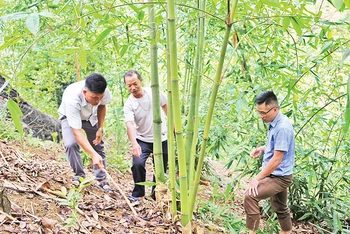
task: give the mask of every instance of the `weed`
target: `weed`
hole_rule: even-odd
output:
[[[62,194],[60,194],[66,198],[57,198],[58,202],[59,201],[60,205],[68,206],[71,210],[72,212],[70,217],[65,220],[66,226],[69,227],[78,228],[79,226],[78,206],[83,194],[82,193],[84,189],[92,184],[92,182],[96,179],[94,177],[90,178],[79,178],[80,182],[80,183],[79,187],[75,188],[71,188],[68,193],[68,195],[66,190],[62,190]]]
[[[221,224],[232,233],[240,233],[240,231],[246,229],[245,225],[245,221],[240,218],[237,212],[233,212],[236,208],[231,202],[234,198],[234,194],[231,193],[232,186],[227,187],[224,193],[219,192],[219,182],[214,182],[213,186],[213,190],[211,195],[208,201],[203,201],[200,203],[198,211],[201,218],[206,222],[212,222],[217,224]]]

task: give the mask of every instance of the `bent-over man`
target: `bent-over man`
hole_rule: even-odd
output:
[[[80,183],[80,178],[85,178],[84,165],[80,153],[80,146],[88,153],[92,160],[94,168],[94,175],[99,182],[99,186],[106,192],[111,192],[104,169],[106,166],[106,157],[104,149],[104,143],[102,139],[103,133],[103,128],[106,112],[106,105],[111,101],[112,97],[107,85],[105,78],[100,73],[93,73],[86,77],[86,79],[69,85],[64,91],[61,104],[58,110],[62,131],[66,155],[75,175],[73,179],[72,184],[77,187]]]

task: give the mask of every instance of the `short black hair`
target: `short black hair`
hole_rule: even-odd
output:
[[[125,73],[123,77],[124,81],[125,84],[125,77],[132,76],[133,76],[135,73],[137,77],[140,81],[141,77],[140,74],[135,70],[129,70],[129,71]]]
[[[264,91],[257,96],[255,100],[255,104],[260,105],[264,103],[265,103],[266,106],[271,104],[275,104],[278,108],[278,101],[276,96],[273,91]]]
[[[104,93],[107,86],[107,83],[105,79],[101,74],[97,73],[92,73],[85,78],[85,87],[90,91],[93,93],[100,93],[98,94]]]

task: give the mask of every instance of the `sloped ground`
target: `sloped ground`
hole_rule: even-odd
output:
[[[133,207],[138,216],[134,215],[124,198],[112,184],[113,193],[107,194],[98,187],[94,181],[80,193],[75,191],[76,196],[82,195],[77,211],[78,219],[72,219],[72,209],[68,205],[74,204],[73,195],[66,193],[72,188],[71,179],[73,175],[67,161],[61,156],[65,154],[61,147],[53,143],[47,142],[42,146],[38,147],[29,146],[24,143],[12,143],[0,141],[1,162],[0,167],[0,177],[8,193],[3,195],[4,199],[8,198],[11,203],[11,213],[7,216],[3,211],[0,215],[0,233],[177,233],[181,232],[181,226],[179,222],[172,222],[168,213],[168,204],[163,203],[158,204],[149,197],[145,197],[142,202],[138,203]],[[109,172],[114,181],[126,195],[130,194],[132,187],[132,178],[130,173],[122,175]],[[194,229],[206,234],[205,228],[198,224],[194,224]],[[67,227],[67,221],[73,227]],[[213,232],[222,232],[218,230]]]
[[[72,187],[71,181],[72,175],[71,169],[67,161],[62,157],[64,153],[61,146],[50,142],[46,142],[37,146],[29,145],[25,142],[15,143],[0,141],[0,180],[6,189],[0,191],[0,205],[4,210],[10,209],[9,216],[4,212],[0,212],[0,233],[134,233],[181,233],[182,229],[179,221],[172,221],[168,212],[168,204],[154,202],[151,198],[146,196],[144,200],[134,206],[137,216],[131,210],[121,193],[110,183],[115,192],[107,194],[98,187],[94,181],[80,192],[73,189],[73,193],[68,193]],[[132,189],[132,178],[130,173],[120,174],[109,172],[114,181],[126,195],[130,194]],[[219,223],[215,224],[196,221],[191,228],[194,233],[227,233],[224,228],[218,227]],[[229,182],[231,174],[219,163],[212,162],[214,170],[221,179],[220,193],[224,191],[225,184]],[[208,182],[200,187],[200,200],[209,200],[213,189]],[[241,204],[243,191],[238,191],[234,203],[238,207],[235,211],[244,219],[244,213]],[[318,233],[311,228],[296,223],[294,233]],[[79,206],[75,210],[68,206],[74,207],[75,201],[79,201]],[[10,202],[10,207],[6,207],[6,196]],[[151,169],[149,173],[147,177],[151,177]]]

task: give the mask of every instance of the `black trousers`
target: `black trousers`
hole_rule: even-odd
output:
[[[145,194],[145,186],[136,184],[136,183],[141,182],[145,182],[146,178],[146,162],[149,157],[150,154],[153,153],[153,143],[148,143],[137,139],[137,141],[142,149],[142,153],[139,158],[133,156],[133,164],[131,168],[135,185],[132,194],[132,196],[137,197],[143,197]],[[168,163],[168,152],[167,141],[163,141],[162,144],[163,160],[164,172],[166,172]],[[155,187],[154,185],[152,188],[152,196],[154,191]],[[153,180],[155,183],[155,177],[153,174]],[[154,159],[152,156],[152,160],[154,164]]]

